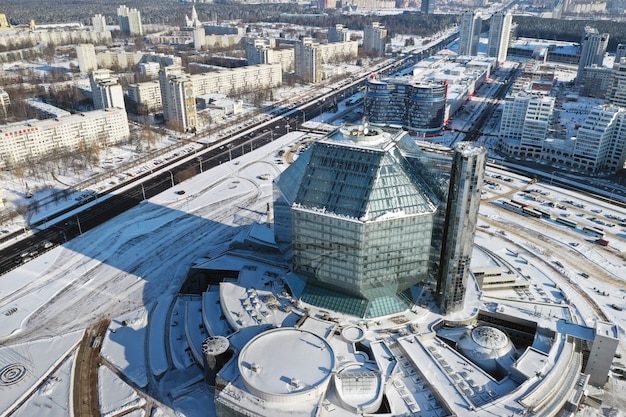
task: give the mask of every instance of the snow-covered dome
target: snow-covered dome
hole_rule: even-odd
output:
[[[515,360],[516,352],[513,344],[505,333],[497,328],[490,326],[483,325],[470,329],[460,337],[457,346],[459,351],[470,360],[489,373],[493,373],[497,372],[501,369],[507,369]]]

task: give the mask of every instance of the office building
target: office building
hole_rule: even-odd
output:
[[[448,312],[462,308],[467,272],[466,264],[470,256],[476,218],[486,150],[465,144],[454,151],[448,150],[442,158],[446,162],[433,164],[428,152],[411,149],[412,138],[404,131],[384,132],[379,128],[365,124],[360,126],[343,128],[329,139],[317,142],[275,181],[274,226],[275,240],[292,265],[290,286],[303,289],[300,298],[307,303],[361,317],[374,317],[395,313],[411,307],[413,300],[410,287],[439,279],[441,310]],[[432,265],[439,265],[439,276],[431,276]],[[452,161],[461,165],[451,169]],[[449,242],[442,242],[441,236],[446,236]],[[448,225],[441,219],[449,219]]]
[[[578,64],[577,79],[576,77],[577,82],[581,82],[582,80],[584,68],[593,65],[602,66],[603,64],[604,57],[609,40],[609,33],[599,33],[597,29],[589,27],[585,27],[585,32],[582,37],[581,42],[581,46],[580,59]]]
[[[350,41],[350,34],[349,30],[342,25],[338,24],[328,30],[327,38],[329,43],[342,42],[346,42]]]
[[[505,13],[501,11],[497,11],[491,16],[488,40],[488,56],[497,58],[498,63],[502,63],[506,60],[511,28],[512,16],[509,12]]]
[[[599,98],[606,98],[612,83],[613,77],[613,69],[606,67],[599,67],[595,65],[587,66],[583,71],[583,77],[581,82],[580,96]]]
[[[294,60],[295,74],[303,83],[314,83],[322,80],[322,61],[320,47],[319,43],[310,38],[304,38],[295,44],[295,55]]]
[[[111,76],[111,70],[98,70],[90,73],[90,83],[92,91],[92,97],[95,109],[103,109],[115,107],[125,109],[124,96],[122,87],[119,83],[117,78]]]
[[[386,47],[387,29],[378,22],[372,22],[372,25],[365,26],[364,30],[363,45],[363,50],[365,53],[372,54],[376,56],[383,56],[385,52]]]
[[[162,98],[164,120],[175,129],[184,132],[194,131],[197,124],[195,97],[193,83],[190,76],[184,73],[182,67],[176,66],[169,66],[161,69],[159,75],[159,79]]]
[[[505,149],[510,153],[518,153],[523,156],[539,158],[542,152],[543,144],[547,136],[554,109],[555,98],[544,94],[533,94],[522,92],[515,95],[505,96],[499,135]]]
[[[124,5],[120,5],[117,9],[118,20],[120,28],[120,31],[124,34],[132,36],[139,36],[143,35],[143,31],[140,12],[136,9],[133,8],[131,9]]]
[[[591,110],[578,130],[571,153],[572,160],[576,162],[577,167],[593,172],[604,170],[614,171],[623,169],[626,158],[626,109],[611,105],[597,106]]]
[[[394,77],[385,79],[371,78],[367,80],[366,89],[364,97],[364,113],[368,121],[373,124],[390,125],[401,125],[410,131],[426,134],[433,134],[441,131],[444,125],[448,82],[444,81],[417,81],[411,78]]]
[[[616,49],[616,53],[614,62],[616,63],[620,63],[622,59],[622,58],[626,58],[626,44],[618,44],[617,48]]]
[[[76,47],[76,51],[79,68],[81,73],[89,73],[97,69],[98,65],[95,50],[94,44],[77,44]]]
[[[610,79],[606,97],[608,102],[617,106],[624,107],[626,108],[626,61],[617,62],[616,60],[610,73]]]
[[[462,13],[459,34],[459,44],[458,55],[477,56],[479,43],[482,26],[482,19],[479,11],[467,11]]]
[[[96,14],[96,15],[92,17],[92,23],[93,31],[96,32],[103,32],[107,31],[106,19],[103,15],[99,14]]]
[[[448,193],[443,226],[442,244],[437,279],[437,297],[440,308],[443,314],[460,310],[463,308],[465,294],[468,283],[469,269],[477,221],[486,162],[487,152],[485,148],[475,146],[468,142],[462,142],[455,149],[448,188]]]
[[[125,110],[117,108],[104,109],[64,116],[56,119],[36,120],[30,120],[0,126],[0,135],[4,140],[0,141],[0,160],[3,167],[10,167],[16,163],[21,163],[27,160],[36,161],[42,158],[50,157],[52,153],[62,149],[69,151],[77,149],[80,144],[90,145],[96,143],[100,146],[118,143],[128,140],[129,132],[128,118]]]

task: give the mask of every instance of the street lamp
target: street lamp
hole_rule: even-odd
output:
[[[229,161],[233,160],[232,159],[231,151],[232,145],[231,143],[230,143],[226,145],[228,149],[229,157]]]
[[[170,174],[171,182],[173,188],[175,186],[173,174],[172,172],[168,170],[167,172]]]
[[[202,157],[198,157],[196,158],[199,163],[200,171],[200,173],[203,173],[203,168],[202,163],[203,159]]]

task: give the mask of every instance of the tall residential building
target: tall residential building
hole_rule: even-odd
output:
[[[602,66],[603,64],[604,57],[609,40],[609,33],[599,33],[597,29],[589,27],[585,27],[585,32],[582,37],[581,42],[581,51],[576,80],[581,83],[582,79],[583,73],[585,67],[593,65]]]
[[[295,56],[294,61],[295,71],[295,75],[305,83],[313,83],[321,81],[322,77],[322,61],[321,57],[320,44],[311,38],[304,38],[295,44]]]
[[[616,54],[614,62],[616,63],[620,63],[622,58],[626,58],[626,44],[618,44],[618,45],[616,49]]]
[[[182,131],[194,131],[197,125],[197,120],[194,87],[191,77],[183,72],[183,68],[179,66],[169,66],[161,69],[159,75],[159,79],[162,97],[163,115],[166,122],[171,124],[173,128]]]
[[[479,11],[467,11],[462,13],[460,27],[459,37],[460,35],[458,55],[476,56],[478,52],[479,43],[482,26],[482,19]]]
[[[10,104],[10,97],[9,95],[4,89],[0,88],[0,116],[5,117],[7,113],[7,109]]]
[[[350,34],[349,30],[342,25],[338,24],[333,27],[329,29],[327,35],[329,43],[340,42],[346,42],[350,40]]]
[[[260,39],[258,38],[249,40],[246,45],[246,56],[249,65],[253,65],[264,64],[272,63],[272,53],[275,46],[275,41],[272,39]]]
[[[274,205],[275,240],[291,262],[293,274],[289,275],[290,287],[302,289],[297,296],[307,303],[361,317],[374,317],[400,312],[413,305],[412,286],[432,281],[437,278],[429,275],[431,264],[440,265],[441,309],[448,313],[462,307],[463,299],[476,220],[486,151],[464,143],[456,151],[447,150],[443,182],[427,151],[421,149],[405,131],[387,133],[376,127],[364,125],[343,128],[330,138],[315,143],[275,180],[276,194]],[[435,220],[443,218],[450,220],[447,224]],[[448,244],[441,240],[441,235],[448,237]],[[432,249],[433,242],[438,242],[436,251]]]
[[[487,55],[490,57],[496,57],[499,63],[503,63],[506,59],[511,29],[512,16],[509,12],[505,13],[501,11],[497,11],[491,17],[488,41],[488,51]]]
[[[370,26],[365,26],[364,31],[363,44],[363,48],[364,52],[368,53],[372,53],[378,56],[383,56],[385,52],[385,48],[387,35],[387,29],[382,25],[378,22],[372,22]]]
[[[380,80],[376,78],[368,78],[364,99],[364,113],[368,121],[374,124],[401,125],[411,131],[429,134],[440,132],[444,125],[448,82],[423,81],[419,82],[409,78],[394,77]]]
[[[95,51],[95,48],[93,44],[77,44],[76,47],[76,51],[79,68],[81,73],[90,73],[98,68],[97,59]]]
[[[426,14],[433,14],[435,11],[435,4],[436,0],[422,0],[420,9],[421,13]]]
[[[106,19],[104,16],[100,14],[96,14],[96,15],[92,17],[92,23],[93,31],[96,32],[103,32],[107,31],[107,28]]]
[[[626,61],[618,62],[616,61],[613,66],[606,98],[611,103],[617,106],[626,107]]]
[[[92,97],[95,109],[118,108],[125,109],[124,96],[122,87],[119,83],[117,78],[111,76],[111,70],[96,70],[90,74],[90,81],[92,92]]]
[[[124,5],[120,5],[117,10],[118,20],[121,32],[128,35],[135,36],[139,36],[143,35],[143,31],[140,12],[136,9],[133,8],[131,9]]]
[[[465,292],[468,284],[468,276],[479,209],[487,156],[486,148],[478,147],[469,142],[461,142],[455,149],[449,183],[441,250],[439,272],[437,279],[437,295],[439,306],[444,314],[463,309]]]

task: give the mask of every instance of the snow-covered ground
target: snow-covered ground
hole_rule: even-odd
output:
[[[144,393],[126,384],[116,376],[117,371],[138,388],[153,383],[161,393],[169,393],[174,400],[168,405],[155,407],[163,415],[172,415],[172,407],[188,416],[212,414],[212,403],[209,392],[197,390],[202,373],[191,368],[183,315],[193,311],[181,300],[171,307],[180,317],[179,326],[167,321],[170,307],[191,264],[221,245],[252,223],[266,221],[265,209],[272,196],[271,180],[259,179],[260,174],[278,175],[283,166],[274,163],[279,149],[287,149],[304,135],[299,132],[294,132],[259,150],[186,181],[91,231],[43,255],[0,278],[0,300],[2,307],[0,318],[0,368],[19,365],[26,367],[26,376],[12,384],[0,386],[4,400],[0,415],[32,415],[35,410],[43,410],[45,416],[65,416],[70,402],[72,353],[84,330],[104,317],[112,320],[103,343],[99,394],[102,415],[116,415],[124,410],[132,410],[133,415],[142,415]],[[614,303],[626,307],[624,287],[617,285],[626,275],[626,267],[618,252],[626,250],[626,234],[616,230],[610,238],[614,253],[591,242],[581,233],[545,220],[535,220],[501,209],[498,203],[485,201],[481,208],[481,227],[477,234],[477,242],[517,266],[520,262],[505,250],[512,247],[535,265],[524,267],[524,273],[532,274],[536,288],[545,288],[549,281],[557,283],[567,298],[577,300],[576,286],[581,287],[620,328],[622,338],[626,327],[626,314],[609,307]],[[569,199],[584,202],[586,211],[602,209],[604,214],[626,215],[623,210],[543,184],[536,184],[530,187],[550,192],[554,200]],[[528,180],[503,172],[497,172],[513,179],[498,189],[486,189],[485,199],[507,199],[517,189],[524,188]],[[604,396],[619,406],[619,392],[624,391],[624,383],[612,377]],[[575,303],[579,320],[591,325],[595,319],[594,311],[583,300]],[[587,263],[595,265],[600,273],[583,279],[577,272]],[[545,267],[556,261],[563,265],[562,269]],[[175,372],[162,373],[170,366],[179,369]],[[601,288],[609,294],[603,296],[593,288]],[[45,354],[36,353],[41,346],[46,346]],[[187,191],[182,197],[174,192],[180,189]]]

